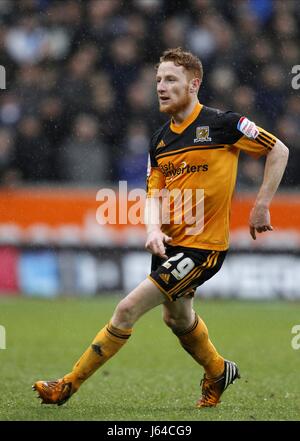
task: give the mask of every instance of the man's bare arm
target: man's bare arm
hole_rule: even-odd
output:
[[[153,254],[157,255],[165,259],[169,258],[165,255],[165,244],[173,240],[161,231],[161,214],[160,201],[159,197],[147,197],[145,205],[145,222],[147,233],[147,240],[145,246],[145,248]]]
[[[269,206],[277,190],[286,167],[289,154],[288,148],[279,140],[277,140],[274,146],[267,156],[265,166],[263,182],[258,193],[254,206],[251,211],[249,221],[250,234],[255,241],[256,238],[256,232],[261,233],[269,230],[273,230],[270,220]]]

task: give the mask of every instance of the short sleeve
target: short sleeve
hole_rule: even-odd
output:
[[[270,149],[275,145],[277,138],[272,134],[257,125],[246,117],[234,112],[229,111],[223,113],[220,115],[222,122],[223,132],[223,136],[222,138],[226,144],[232,145],[238,149],[246,152],[255,157],[259,157],[267,154]]]
[[[246,152],[255,157],[259,157],[268,153],[273,147],[278,139],[274,135],[262,128],[256,125],[256,124],[245,117],[241,117],[238,123],[237,127],[243,136],[234,143],[235,147]]]

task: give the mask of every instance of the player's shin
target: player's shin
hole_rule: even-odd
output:
[[[181,333],[175,332],[183,348],[201,365],[202,365],[208,378],[216,377],[222,374],[224,369],[224,359],[218,353],[216,349],[210,340],[208,334],[208,330],[204,322],[200,317],[196,315],[193,325],[188,329]]]
[[[127,341],[131,335],[132,329],[121,329],[117,328],[110,323],[107,324],[96,336],[88,349],[83,354],[74,366],[72,372],[64,376],[64,382],[72,382],[72,386],[74,391],[78,389],[82,383],[96,371],[100,367],[113,356],[116,354]]]

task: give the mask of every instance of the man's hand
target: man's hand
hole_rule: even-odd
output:
[[[165,244],[169,243],[172,239],[172,238],[163,233],[161,230],[155,230],[150,233],[149,233],[145,246],[145,248],[153,254],[157,255],[162,258],[167,260],[169,258],[168,257],[165,253]]]
[[[270,213],[268,207],[259,205],[255,205],[252,209],[250,214],[249,223],[250,233],[253,239],[256,240],[256,232],[261,233],[266,231],[270,231],[274,230],[270,223]]]

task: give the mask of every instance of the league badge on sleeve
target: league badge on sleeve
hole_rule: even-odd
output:
[[[251,139],[255,139],[259,134],[259,130],[258,129],[254,122],[250,121],[249,119],[243,116],[243,117],[240,118],[237,125],[237,129],[241,132],[247,137]]]

